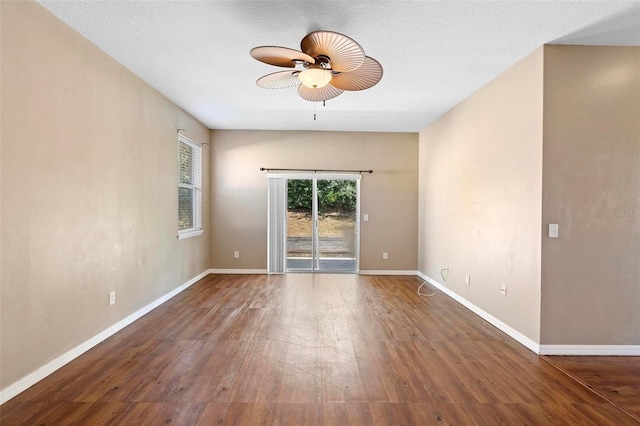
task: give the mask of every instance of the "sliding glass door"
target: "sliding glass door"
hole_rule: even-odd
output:
[[[287,182],[287,212],[286,221],[287,227],[286,252],[286,267],[287,271],[311,271],[313,267],[314,244],[315,236],[313,204],[314,181],[311,179],[289,179]]]
[[[359,179],[330,178],[296,179],[287,179],[286,245],[286,272],[358,272],[359,219]]]
[[[356,180],[319,179],[316,183],[316,193],[317,219],[315,269],[319,271],[356,271],[357,264],[356,241],[357,227],[357,184]]]

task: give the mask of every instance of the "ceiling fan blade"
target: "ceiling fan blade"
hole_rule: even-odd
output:
[[[290,48],[275,46],[259,46],[261,47],[256,47],[250,50],[250,55],[254,58],[262,62],[272,65],[292,68],[296,66],[295,61],[300,61],[307,62],[312,64],[315,63],[315,59],[307,54]]]
[[[265,75],[257,80],[256,83],[259,87],[270,89],[280,89],[292,87],[296,86],[300,84],[298,77],[299,71],[281,71]]]
[[[360,67],[364,61],[365,55],[364,51],[360,45],[354,40],[340,33],[329,31],[315,31],[304,37],[301,42],[301,50],[307,54],[316,58],[322,54],[330,58],[331,69],[342,72],[350,72]]]
[[[334,74],[329,84],[339,89],[349,91],[358,91],[367,89],[375,85],[381,80],[383,73],[382,67],[378,61],[372,58],[367,56],[361,66],[354,71]]]
[[[319,102],[327,100],[334,98],[343,93],[343,91],[330,85],[328,85],[322,88],[309,88],[301,83],[298,89],[299,94],[303,99],[314,102]]]

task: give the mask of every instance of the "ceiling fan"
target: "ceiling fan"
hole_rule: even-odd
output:
[[[305,100],[316,102],[332,99],[346,91],[358,91],[368,89],[379,82],[383,74],[383,69],[378,61],[366,55],[360,45],[348,36],[332,31],[315,31],[306,35],[301,41],[301,50],[275,46],[262,46],[251,49],[250,53],[253,58],[271,65],[297,69],[270,73],[256,80],[258,86],[269,89],[280,89],[298,86],[298,94]]]

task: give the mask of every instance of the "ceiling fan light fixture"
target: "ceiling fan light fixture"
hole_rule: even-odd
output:
[[[303,85],[311,89],[317,89],[322,88],[328,85],[332,78],[332,73],[328,70],[317,68],[310,68],[298,74],[298,78]]]

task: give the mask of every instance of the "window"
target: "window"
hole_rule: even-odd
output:
[[[199,144],[179,134],[178,143],[178,239],[186,238],[203,234],[202,225],[202,178],[201,174],[202,166],[202,146]]]

